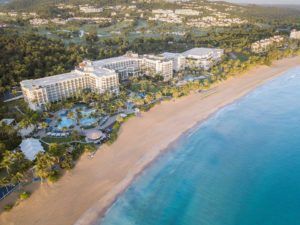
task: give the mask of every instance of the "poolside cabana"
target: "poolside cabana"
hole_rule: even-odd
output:
[[[24,139],[20,145],[21,150],[28,159],[32,161],[33,160],[34,160],[36,156],[39,152],[44,151],[43,147],[38,139],[30,138],[26,138],[28,139]]]

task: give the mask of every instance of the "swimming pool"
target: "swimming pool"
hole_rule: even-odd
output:
[[[86,117],[87,118],[82,118],[80,121],[80,125],[85,126],[90,126],[96,123],[97,121],[97,119],[96,118],[92,118]]]
[[[91,117],[92,114],[96,112],[96,109],[92,109],[87,107],[87,106],[82,105],[78,105],[74,107],[71,110],[74,114],[73,118],[68,117],[68,110],[62,110],[59,114],[61,121],[58,121],[57,124],[57,129],[58,129],[62,130],[64,127],[68,129],[69,128],[72,126],[75,126],[77,123],[78,113],[82,114],[81,115],[81,119],[79,121],[79,125],[82,126],[90,126],[98,122],[98,118],[94,117]]]
[[[76,122],[74,119],[69,118],[66,116],[62,116],[60,117],[61,119],[60,123],[59,121],[58,124],[57,128],[59,129],[63,129],[64,127],[66,128],[70,128],[71,126],[75,126]]]

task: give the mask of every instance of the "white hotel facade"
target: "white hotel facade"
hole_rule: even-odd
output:
[[[32,110],[39,110],[44,109],[48,103],[64,100],[77,95],[82,91],[86,89],[89,89],[94,92],[100,94],[106,91],[110,91],[118,94],[119,88],[119,81],[117,73],[115,71],[104,68],[95,67],[91,61],[85,61],[79,65],[80,67],[68,73],[32,80],[24,80],[20,83],[24,98],[27,103]]]
[[[224,50],[222,49],[206,48],[194,48],[189,50],[182,53],[175,53],[165,52],[161,54],[167,59],[169,59],[173,61],[173,70],[177,71],[181,70],[185,68],[200,68],[206,70],[208,70],[214,65],[218,62],[221,61],[224,54]]]
[[[24,80],[20,83],[24,98],[32,110],[41,110],[45,109],[47,104],[53,102],[61,101],[80,94],[83,90],[88,89],[96,93],[101,94],[107,91],[115,93],[119,93],[119,80],[125,80],[132,76],[137,76],[146,75],[150,76],[161,75],[166,82],[173,78],[173,71],[178,71],[188,67],[199,67],[204,69],[208,69],[222,58],[224,51],[220,49],[195,48],[182,53],[170,53],[166,52],[160,55],[145,55],[141,56],[130,52],[122,56],[95,61],[84,60],[75,70],[68,73],[31,80]]]

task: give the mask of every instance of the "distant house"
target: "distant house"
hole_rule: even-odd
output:
[[[98,13],[103,12],[103,8],[97,8],[93,6],[85,5],[80,5],[79,8],[80,11],[84,13]]]
[[[283,42],[285,37],[277,35],[266,39],[261,40],[256,42],[251,45],[251,51],[255,53],[260,53],[265,52],[271,48],[273,46],[280,46]]]
[[[23,152],[27,159],[31,160],[31,161],[35,159],[36,155],[40,152],[44,152],[44,148],[43,147],[38,139],[30,138],[26,139],[24,139],[20,145],[21,151]]]

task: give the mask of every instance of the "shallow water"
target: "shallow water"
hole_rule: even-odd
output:
[[[118,199],[107,212],[103,219],[99,219],[98,223],[105,225],[300,225],[300,67],[291,70],[282,76],[257,89],[235,103],[224,108],[209,119],[182,137],[171,150],[162,156],[152,165],[141,174]]]

